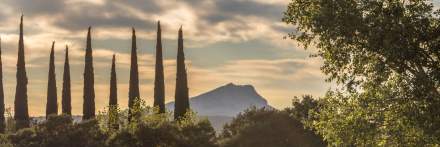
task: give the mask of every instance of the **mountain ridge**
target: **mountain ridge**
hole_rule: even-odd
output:
[[[250,107],[254,106],[258,108],[265,107],[275,109],[268,104],[267,100],[258,93],[254,86],[250,85],[239,85],[232,83],[227,84],[219,87],[207,92],[201,94],[190,99],[190,105],[191,109],[201,116],[224,116],[233,117],[242,112]],[[174,102],[170,102],[166,104],[166,109],[172,111],[174,108]]]

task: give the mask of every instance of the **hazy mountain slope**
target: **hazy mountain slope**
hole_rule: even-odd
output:
[[[254,87],[250,85],[236,85],[231,83],[226,85],[225,85],[190,99],[190,107],[195,111],[201,116],[226,116],[233,117],[244,110],[252,106],[256,106],[257,108],[266,107],[272,108],[262,96],[258,94]],[[174,102],[171,102],[166,105],[167,110],[174,110]]]

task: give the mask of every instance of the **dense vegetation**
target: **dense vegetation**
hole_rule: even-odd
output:
[[[81,122],[74,123],[70,115],[52,115],[48,117],[46,121],[18,131],[14,131],[14,121],[9,114],[8,121],[9,123],[7,133],[0,135],[0,146],[11,147],[51,147],[55,146],[72,147],[180,147],[250,147],[248,146],[261,147],[298,146],[307,147],[326,146],[321,138],[312,131],[304,127],[301,121],[295,117],[295,113],[303,113],[297,112],[297,108],[293,107],[282,111],[264,108],[259,109],[252,108],[238,115],[231,123],[226,125],[223,132],[216,133],[208,120],[197,118],[195,113],[189,112],[176,122],[170,112],[164,113],[158,113],[159,109],[145,106],[145,102],[134,102],[140,107],[133,107],[132,112],[142,114],[137,117],[133,117],[131,121],[127,121],[128,111],[120,111],[116,108],[117,115],[111,115],[115,109],[108,108],[108,111],[100,112],[95,119],[91,119]],[[108,120],[116,120],[117,127],[113,124]],[[308,105],[301,102],[300,105]]]
[[[220,144],[225,147],[291,147],[295,146],[302,147],[318,147],[325,146],[326,144],[321,137],[315,134],[312,130],[305,128],[302,122],[293,115],[294,110],[296,114],[296,109],[294,108],[282,111],[272,109],[264,108],[259,109],[255,108],[251,108],[240,114],[236,117],[233,120],[230,124],[226,124],[223,131],[220,135]]]
[[[292,0],[284,14],[283,21],[296,27],[297,31],[291,33],[290,37],[308,48],[312,47],[317,49],[315,56],[323,59],[324,63],[321,70],[328,76],[327,81],[332,81],[340,85],[337,89],[330,90],[319,105],[320,110],[313,113],[315,120],[309,122],[309,126],[321,134],[330,145],[339,146],[438,146],[440,142],[440,35],[440,14],[429,0]]]

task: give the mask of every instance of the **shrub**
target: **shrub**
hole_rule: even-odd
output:
[[[278,147],[297,146],[306,147],[325,146],[325,145],[319,136],[315,135],[313,131],[304,128],[303,124],[298,120],[293,117],[286,111],[281,111],[264,108],[258,109],[254,107],[240,114],[230,123],[224,126],[224,130],[220,135],[220,144],[225,147]]]
[[[73,124],[70,116],[63,115],[61,116],[49,116],[48,120],[44,122],[33,127],[20,130],[18,132],[11,134],[8,138],[13,145],[17,147],[52,147],[56,146],[69,147],[100,147],[104,145],[106,138],[106,134],[102,133],[99,128],[97,121],[92,120],[76,124]]]

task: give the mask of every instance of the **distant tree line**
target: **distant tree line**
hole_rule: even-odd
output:
[[[17,81],[14,105],[14,114],[15,126],[17,130],[29,127],[30,123],[28,108],[28,103],[27,88],[28,80],[25,65],[25,49],[23,35],[23,14],[20,20],[19,32],[18,55],[16,81]],[[178,120],[183,118],[190,108],[189,103],[187,73],[185,63],[183,41],[183,32],[181,26],[178,33],[178,45],[175,102],[174,119]],[[95,119],[95,98],[94,79],[93,56],[91,27],[88,28],[85,52],[85,56],[83,98],[83,120]],[[154,90],[154,106],[158,109],[157,113],[165,113],[165,93],[164,78],[163,59],[160,22],[157,22],[156,60]],[[136,33],[134,28],[132,28],[132,40],[131,59],[129,89],[129,106],[127,119],[130,121],[135,117],[140,115],[139,112],[134,113],[132,108],[139,107],[140,103],[139,78],[137,58],[137,52]],[[46,118],[52,115],[58,115],[57,91],[55,69],[54,56],[55,41],[53,41],[50,53],[47,91]],[[61,105],[62,109],[62,114],[68,115],[72,115],[71,106],[71,85],[68,47],[66,44],[65,57]],[[109,109],[117,109],[118,105],[117,94],[117,85],[115,56],[113,54],[111,70],[110,86]],[[1,39],[0,42],[0,132],[5,132],[5,110],[2,76],[1,53]],[[108,121],[117,128],[117,123]]]

